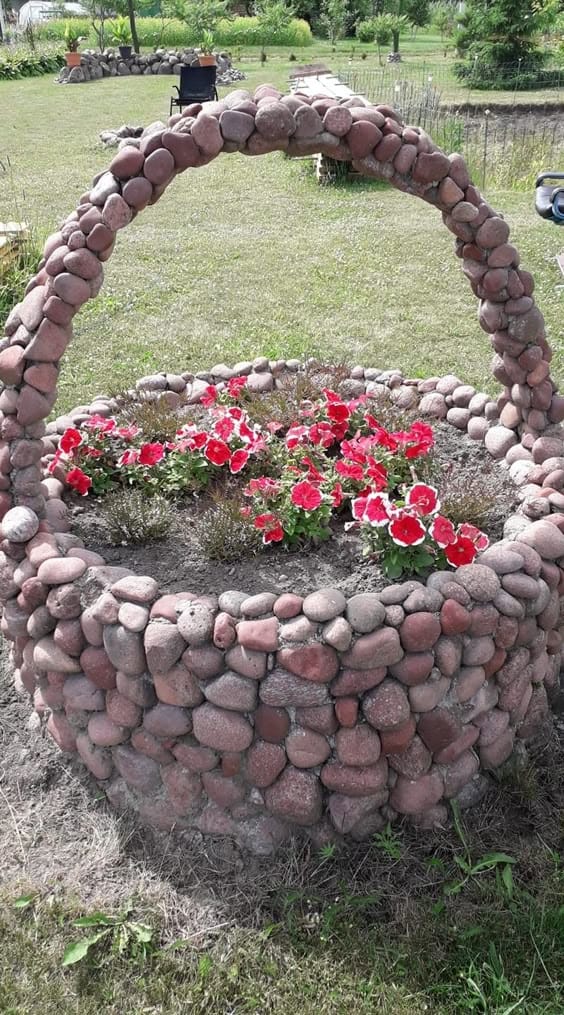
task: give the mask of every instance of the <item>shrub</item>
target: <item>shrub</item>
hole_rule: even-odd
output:
[[[240,500],[225,498],[207,510],[195,522],[193,528],[194,535],[204,557],[213,560],[228,562],[240,560],[244,556],[258,553],[262,547],[261,534],[241,512],[243,505]]]
[[[292,19],[288,25],[273,32],[267,37],[257,17],[236,17],[232,19],[220,19],[214,32],[217,46],[221,48],[269,45],[296,47],[303,47],[311,45],[313,41],[310,25],[300,19]],[[154,17],[136,18],[140,46],[144,49],[150,49],[161,46],[171,48],[195,46],[200,42],[196,32],[190,30],[182,21],[174,19],[167,20]],[[56,19],[38,26],[36,35],[41,40],[62,42],[65,22]],[[87,38],[87,44],[93,46],[96,42],[90,22],[86,19],[72,19],[70,23],[78,34]]]
[[[499,65],[477,62],[465,63],[459,62],[454,65],[454,71],[457,78],[473,89],[484,90],[528,91],[542,89],[560,88],[564,80],[564,69],[560,68],[543,69],[539,64],[523,65],[519,68],[517,64]]]
[[[359,22],[356,27],[356,35],[359,41],[363,43],[369,43],[374,42],[375,34],[374,19],[370,19]]]
[[[140,543],[165,538],[173,522],[173,512],[171,504],[158,493],[148,497],[143,491],[126,489],[111,494],[106,497],[101,512],[102,521],[107,529],[111,542],[118,546],[128,543]]]
[[[47,73],[56,74],[65,62],[64,54],[61,49],[50,46],[44,47],[38,46],[33,50],[27,47],[22,46],[14,48],[8,47],[0,48],[0,80],[11,80],[42,75]]]

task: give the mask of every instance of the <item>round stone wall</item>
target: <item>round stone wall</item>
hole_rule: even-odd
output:
[[[399,814],[424,827],[446,821],[449,799],[466,806],[481,798],[487,772],[510,758],[516,741],[532,737],[548,714],[547,692],[557,689],[560,669],[560,599],[564,558],[564,458],[561,426],[564,404],[550,377],[550,353],[530,274],[521,268],[505,222],[474,189],[461,156],[442,154],[421,129],[403,125],[389,107],[281,94],[264,85],[253,94],[239,92],[171,118],[168,126],[123,147],[45,246],[44,259],[22,303],[10,314],[0,346],[0,476],[2,633],[11,641],[17,681],[27,689],[62,751],[77,752],[117,806],[132,807],[157,827],[194,826],[206,834],[229,834],[256,851],[268,852],[298,827],[320,842],[344,834],[363,839]],[[160,196],[178,172],[207,163],[222,151],[261,154],[275,149],[299,155],[322,151],[439,207],[479,302],[479,319],[495,350],[493,373],[505,385],[497,404],[455,378],[406,381],[397,373],[353,369],[348,386],[442,418],[484,443],[489,453],[505,460],[521,492],[522,511],[508,522],[506,539],[488,549],[475,564],[388,588],[377,594],[359,592],[347,601],[337,589],[321,589],[311,595],[226,591],[216,599],[201,589],[163,596],[153,578],[109,567],[70,532],[61,484],[43,471],[66,420],[44,426],[55,401],[58,363],[71,337],[71,320],[81,305],[98,293],[117,232]],[[298,364],[238,364],[256,391],[274,387],[279,373]],[[140,382],[170,398],[186,389],[187,378],[162,374]],[[111,401],[104,399],[71,415],[73,423],[93,412],[111,413]],[[191,383],[191,401],[198,401],[206,377]]]

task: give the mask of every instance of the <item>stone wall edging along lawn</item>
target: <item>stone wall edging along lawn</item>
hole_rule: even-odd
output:
[[[167,48],[159,48],[152,52],[137,54],[133,53],[128,57],[122,57],[118,49],[106,49],[102,53],[92,50],[85,50],[80,53],[80,65],[72,68],[67,66],[62,67],[56,80],[62,84],[71,84],[84,83],[110,77],[165,75],[180,75],[182,66],[199,66],[199,51],[191,46],[179,49]],[[228,53],[220,52],[215,54],[217,67],[217,84],[225,86],[245,79],[245,74],[232,66],[231,58]]]
[[[0,347],[0,479],[2,632],[12,643],[17,683],[27,689],[62,750],[78,753],[117,806],[131,806],[157,827],[194,826],[205,833],[228,834],[261,853],[270,851],[298,826],[318,842],[345,834],[365,838],[398,814],[424,827],[446,821],[446,801],[469,805],[481,797],[487,772],[511,757],[516,739],[529,740],[548,713],[547,692],[557,689],[561,657],[560,605],[564,559],[564,462],[561,427],[564,404],[549,376],[550,352],[541,315],[532,301],[533,282],[508,239],[508,227],[471,185],[462,157],[443,155],[420,128],[404,127],[388,107],[282,95],[268,85],[254,93],[236,92],[217,103],[191,107],[120,151],[46,245],[43,259],[22,303],[11,312]],[[72,318],[82,304],[97,294],[117,234],[185,168],[204,165],[223,150],[259,154],[274,150],[327,153],[438,206],[480,302],[479,320],[495,347],[494,374],[505,386],[497,404],[452,376],[413,382],[397,373],[352,369],[349,386],[447,420],[506,461],[522,495],[522,513],[507,521],[506,539],[487,550],[475,564],[345,600],[339,590],[321,589],[309,596],[225,592],[217,599],[197,591],[162,596],[154,579],[111,568],[70,533],[60,482],[43,471],[64,421],[44,424],[55,402],[58,363],[70,339]],[[139,386],[177,396],[191,383],[194,401],[206,379],[160,374],[143,379]],[[279,371],[297,366],[260,360],[238,366],[256,390],[270,390]],[[108,399],[80,411],[111,411]],[[218,380],[228,368],[218,365],[209,376]]]

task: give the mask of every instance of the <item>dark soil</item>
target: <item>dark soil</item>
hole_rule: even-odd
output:
[[[217,594],[233,588],[252,594],[265,591],[280,593],[291,590],[305,595],[321,587],[339,587],[348,598],[360,591],[378,591],[389,583],[373,560],[362,559],[360,539],[354,531],[344,532],[342,519],[334,523],[334,538],[317,546],[290,552],[274,544],[261,552],[233,562],[204,560],[201,548],[194,535],[193,521],[205,508],[203,499],[199,502],[186,500],[180,503],[174,527],[165,539],[138,545],[111,545],[95,500],[74,502],[74,531],[82,537],[87,547],[102,554],[109,564],[127,567],[136,573],[150,575],[158,581],[163,591],[172,592],[183,591]],[[515,504],[515,491],[504,469],[488,457],[482,446],[448,424],[435,425],[435,462],[440,475],[450,472],[458,490],[471,484],[476,488],[478,482],[495,491],[495,501],[484,528],[492,540],[501,538],[504,521]]]

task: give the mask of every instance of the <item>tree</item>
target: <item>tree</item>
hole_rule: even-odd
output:
[[[266,46],[269,42],[272,44],[277,35],[289,25],[294,15],[293,7],[282,0],[257,0],[255,7],[255,14],[257,18],[261,45],[261,63],[266,62]]]
[[[337,40],[342,37],[345,31],[347,20],[349,13],[349,4],[348,0],[323,0],[321,7],[321,22],[326,29],[330,42],[334,45]]]
[[[131,32],[131,37],[134,50],[138,54],[140,51],[140,47],[136,23],[136,14],[142,15],[146,9],[152,8],[152,0],[114,0],[113,5],[117,14],[124,16],[128,18]]]
[[[456,35],[456,44],[459,54],[475,61],[497,68],[513,65],[540,66],[543,60],[543,53],[538,47],[537,38],[556,14],[556,4],[545,0],[468,0],[465,12],[461,17],[462,28]]]
[[[108,0],[81,0],[81,5],[86,11],[88,15],[98,42],[99,48],[101,52],[105,47],[105,29],[107,20],[112,17],[115,8],[113,3]]]
[[[453,32],[455,24],[455,11],[451,4],[445,3],[436,7],[432,16],[432,23],[439,32],[442,41]]]
[[[414,30],[423,27],[429,23],[430,17],[429,0],[406,0],[405,7],[405,15],[409,23]]]
[[[229,0],[167,0],[162,4],[163,12],[168,17],[176,18],[184,22],[193,36],[196,45],[200,44],[204,37],[204,32],[213,34],[220,19],[229,17]]]

